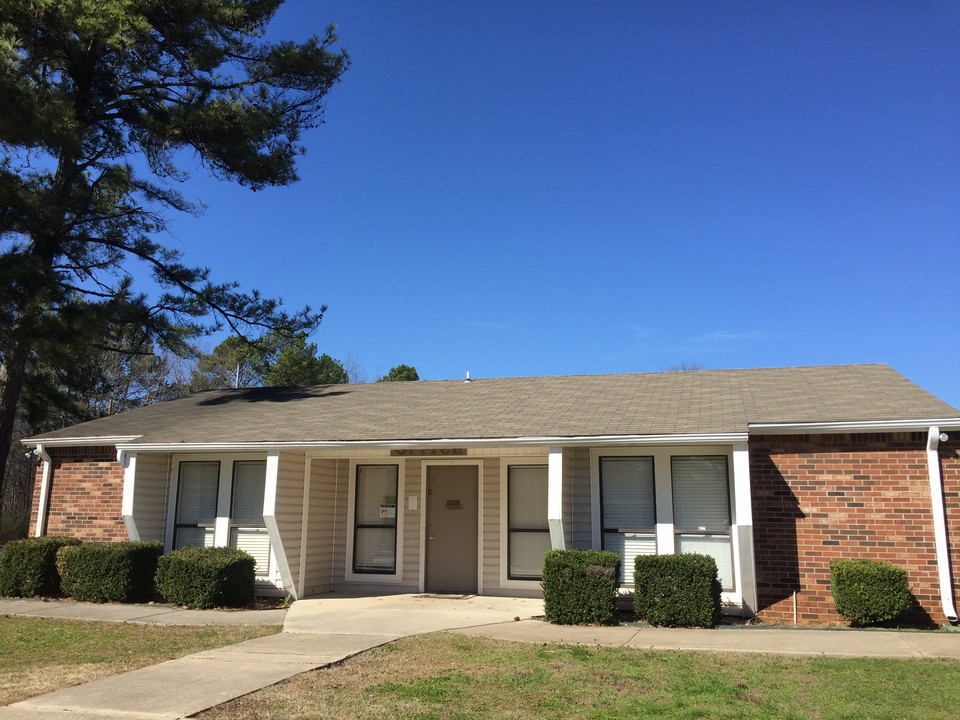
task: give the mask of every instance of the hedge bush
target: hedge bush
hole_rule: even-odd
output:
[[[618,553],[594,550],[553,550],[546,553],[542,575],[542,585],[546,620],[560,624],[607,624],[613,620],[619,583],[621,558]]]
[[[11,541],[5,545],[0,556],[0,595],[21,597],[56,596],[61,594],[61,584],[56,565],[56,557],[58,550],[65,546],[79,544],[80,541],[74,538],[47,536]]]
[[[912,599],[906,571],[888,562],[860,559],[847,559],[831,561],[831,589],[837,612],[855,625],[861,626],[877,624],[895,619],[911,606]]]
[[[719,624],[721,615],[721,589],[716,562],[712,557],[693,553],[640,556],[635,559],[634,582],[634,608],[638,616],[655,626],[678,627],[714,627]]]
[[[156,587],[161,596],[171,602],[191,608],[244,607],[253,602],[255,585],[255,559],[244,551],[226,547],[187,547],[159,557],[156,578]]]
[[[63,591],[77,600],[91,602],[131,602],[149,600],[154,594],[154,582],[158,559],[164,550],[161,542],[137,542],[129,541],[113,543],[87,543],[63,547],[57,552],[57,566]]]

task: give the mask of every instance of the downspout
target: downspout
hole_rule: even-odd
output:
[[[931,426],[928,433],[927,452],[927,459],[932,505],[932,509],[942,611],[951,624],[958,624],[958,618],[953,599],[952,576],[947,535],[946,512],[943,494],[943,488],[938,448],[941,437],[939,427]]]
[[[42,460],[43,464],[40,491],[38,502],[37,520],[35,530],[35,536],[40,537],[44,535],[46,530],[46,522],[49,509],[49,492],[52,473],[52,461],[50,456],[46,451],[42,443],[38,443],[33,453]]]

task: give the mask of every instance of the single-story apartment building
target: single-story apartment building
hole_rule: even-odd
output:
[[[301,598],[328,592],[538,595],[543,554],[550,548],[605,548],[624,556],[624,588],[631,588],[633,558],[643,553],[701,552],[716,558],[727,611],[801,623],[836,619],[828,582],[831,559],[860,557],[888,560],[907,569],[917,604],[914,613],[938,623],[955,622],[960,540],[960,412],[884,365],[842,366],[407,382],[204,392],[40,435],[27,440],[39,459],[30,529],[36,535],[68,535],[89,540],[160,540],[168,550],[189,545],[236,546],[255,556],[260,588]]]

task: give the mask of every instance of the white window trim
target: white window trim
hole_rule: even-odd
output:
[[[403,582],[403,530],[405,522],[404,503],[405,466],[404,458],[357,458],[350,460],[348,484],[346,539],[346,553],[344,571],[345,582],[376,584],[397,584]],[[395,557],[395,572],[391,574],[373,573],[358,573],[353,570],[354,543],[356,515],[356,495],[357,467],[368,465],[384,465],[397,467],[397,507]]]
[[[482,458],[444,459],[423,458],[420,464],[421,468],[420,517],[420,546],[418,588],[421,593],[426,592],[426,587],[427,515],[427,505],[428,491],[427,487],[428,471],[429,467],[448,466],[472,466],[477,468],[478,491],[477,544],[477,594],[482,596],[484,592],[483,577],[483,555],[484,545],[483,541],[484,497],[484,466]]]
[[[500,588],[507,589],[539,590],[541,586],[541,581],[535,580],[519,580],[509,578],[509,467],[514,466],[542,466],[548,469],[548,456],[517,456],[500,458],[500,543]]]
[[[729,445],[717,446],[652,446],[611,448],[590,448],[592,546],[602,548],[600,477],[600,457],[654,457],[656,517],[656,539],[657,555],[676,553],[673,503],[671,458],[682,456],[724,456],[727,460],[727,474],[731,523],[730,533],[734,575],[734,590],[721,592],[722,604],[741,605],[743,582],[740,559],[736,495],[735,491],[733,447]],[[632,590],[634,584],[630,581],[621,585],[628,590]],[[625,578],[632,578],[632,569],[625,572]]]
[[[233,482],[233,465],[235,461],[251,460],[266,461],[267,457],[265,453],[239,453],[225,454],[206,453],[195,455],[191,454],[173,455],[170,462],[169,491],[167,501],[167,521],[164,530],[164,549],[166,553],[172,551],[177,520],[177,505],[179,493],[180,464],[184,462],[219,462],[217,510],[214,528],[214,547],[228,547],[230,542],[232,492]],[[257,584],[266,583],[273,586],[277,578],[277,562],[271,542],[270,563],[267,576],[257,575]]]

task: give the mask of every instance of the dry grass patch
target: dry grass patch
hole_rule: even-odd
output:
[[[189,654],[279,632],[280,626],[185,627],[105,623],[18,617],[0,617],[0,706],[38,695],[103,677],[118,674]]]
[[[554,645],[529,645],[440,633],[410,638],[369,651],[338,666],[308,673],[198,715],[199,720],[259,720],[292,718],[341,719],[379,718],[428,720],[453,719],[587,718],[593,720],[651,717],[689,720],[693,718],[852,718],[901,720],[907,718],[955,718],[960,702],[960,663],[949,661],[854,660],[669,652]]]

